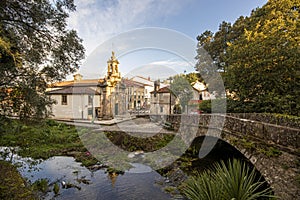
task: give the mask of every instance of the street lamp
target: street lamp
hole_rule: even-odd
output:
[[[168,79],[166,79],[170,81],[169,92],[169,115],[171,115],[171,81],[174,79],[171,77]]]

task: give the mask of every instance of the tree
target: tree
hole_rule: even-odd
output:
[[[299,14],[300,3],[296,0],[271,0],[261,8],[254,9],[249,17],[240,17],[235,21],[233,25],[223,22],[220,26],[218,32],[214,34],[210,31],[206,31],[198,37],[197,59],[198,61],[196,68],[199,70],[201,75],[213,71],[211,66],[215,64],[218,69],[222,74],[227,91],[231,94],[228,98],[231,105],[228,106],[237,112],[272,112],[296,115],[300,115],[300,99],[298,98],[300,93],[300,76],[299,55],[300,49],[299,45],[300,41],[299,34],[300,31]]]
[[[193,90],[190,83],[189,82],[185,77],[184,75],[177,75],[173,77],[173,81],[170,86],[171,93],[173,93],[178,99],[183,111],[184,111],[186,106],[187,106],[189,101],[193,98]]]
[[[191,84],[197,81],[202,82],[203,80],[199,73],[193,72],[185,75],[181,75]]]
[[[201,48],[204,48],[209,54],[214,63],[217,67],[220,70],[224,71],[225,56],[226,52],[227,42],[230,41],[231,35],[231,24],[224,21],[220,24],[218,32],[217,31],[214,35],[211,31],[206,31],[197,37],[198,43],[198,56],[200,52],[201,53],[202,53]],[[199,56],[198,58],[196,57],[199,61]]]
[[[84,48],[81,43],[82,41],[74,30],[68,30],[66,21],[70,12],[75,11],[75,6],[72,0],[53,0],[55,1],[43,0],[22,1],[14,0],[5,0],[0,2],[0,86],[1,90],[0,101],[0,108],[1,114],[9,114],[16,113],[25,118],[29,116],[41,117],[47,114],[47,107],[53,103],[45,94],[47,83],[61,80],[78,68],[80,61],[84,56]]]
[[[299,19],[300,15],[299,11],[300,5],[299,1],[293,0],[274,0],[270,1],[260,9],[253,11],[249,19],[249,23],[238,39],[230,43],[227,52],[228,73],[226,75],[226,86],[236,100],[244,103],[247,110],[251,110],[255,112],[272,112],[296,115],[300,115],[300,101],[299,97],[300,93],[300,45],[300,27]]]

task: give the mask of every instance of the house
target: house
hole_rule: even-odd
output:
[[[160,88],[161,83],[157,80],[154,85],[154,91],[151,92],[151,96],[150,111],[151,114],[176,114],[181,113],[182,109],[187,114],[200,114],[199,108],[199,104],[204,100],[216,99],[214,95],[209,93],[206,86],[202,83],[197,81],[191,84],[192,93],[192,97],[189,101],[185,108],[181,108],[180,103],[178,97],[174,96],[171,91],[171,94],[170,91],[170,87],[168,86],[164,86]]]
[[[151,94],[150,92],[154,90],[154,81],[151,81],[150,77],[146,78],[141,76],[135,76],[130,79],[130,80],[135,81],[135,82],[143,84],[144,90],[144,102],[143,107],[148,110],[150,109],[150,102]]]
[[[144,89],[144,84],[138,82],[132,81],[134,80],[123,79],[122,82],[124,85],[126,89],[125,88],[126,98],[126,107],[128,111],[138,110],[144,107],[145,103],[145,96],[144,92],[145,88]]]
[[[127,111],[125,99],[126,99],[125,87],[121,80],[121,75],[119,71],[119,62],[116,58],[114,52],[112,52],[112,56],[107,62],[107,73],[104,78],[94,79],[83,79],[82,75],[78,74],[74,75],[74,79],[72,80],[60,82],[49,85],[46,93],[57,102],[52,108],[52,111],[54,118],[81,119],[111,119],[115,116],[124,114]]]
[[[193,89],[197,90],[198,92],[199,100],[207,100],[214,99],[216,98],[214,94],[210,94],[207,88],[204,83],[197,81],[193,83],[192,84]],[[196,99],[195,97],[194,99]]]
[[[150,92],[151,96],[150,107],[150,113],[152,114],[156,114],[165,115],[172,114],[174,113],[174,109],[176,98],[170,91],[170,86],[165,86],[161,88],[160,87],[160,83],[159,81],[155,81],[154,84],[154,91]]]
[[[193,83],[192,82],[193,98],[189,101],[188,106],[188,114],[200,114],[199,108],[199,104],[204,100],[209,100],[214,99],[216,98],[214,94],[209,93],[207,88],[204,83],[197,81]]]

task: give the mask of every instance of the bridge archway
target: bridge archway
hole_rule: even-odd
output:
[[[224,140],[220,138],[217,138],[217,143],[215,143],[215,137],[211,136],[199,136],[194,139],[186,153],[192,155],[193,157],[197,157],[198,156],[200,147],[205,148],[205,146],[207,146],[214,145],[213,149],[203,158],[194,159],[192,165],[193,169],[194,169],[201,173],[201,171],[208,169],[211,169],[214,165],[215,163],[223,161],[226,162],[229,160],[233,159],[237,159],[242,161],[245,162],[250,169],[255,169],[257,175],[256,177],[256,181],[264,181],[265,183],[261,189],[265,189],[269,187],[271,187],[270,186],[265,178],[255,166],[256,165],[250,161],[240,150],[231,144]],[[206,139],[205,143],[203,143],[204,138],[207,138]]]

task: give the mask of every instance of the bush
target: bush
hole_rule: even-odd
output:
[[[202,101],[199,105],[199,110],[200,110],[205,113],[212,113],[210,112],[217,113],[222,113],[226,112],[226,99],[224,98],[218,98],[220,99],[206,100]],[[213,109],[212,111],[212,107],[213,105]]]
[[[206,171],[200,175],[191,178],[186,181],[183,186],[183,194],[190,199],[195,200],[199,200],[226,199],[246,200],[263,199],[270,199],[274,198],[274,197],[270,188],[262,189],[265,182],[261,181],[257,181],[255,169],[250,170],[245,163],[244,163],[235,159],[233,161],[229,161],[227,166],[223,161],[219,165],[219,163],[214,166],[214,172]]]

